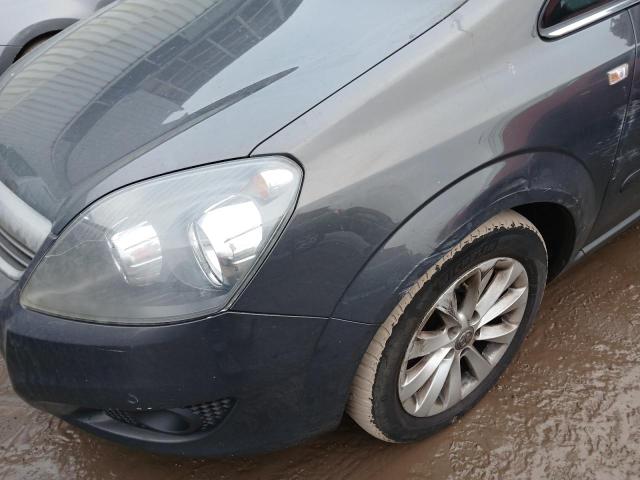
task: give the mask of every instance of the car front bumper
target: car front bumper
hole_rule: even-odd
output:
[[[341,420],[355,369],[374,332],[374,327],[345,321],[310,317],[292,317],[226,312],[210,318],[176,325],[133,327],[97,325],[55,318],[26,310],[19,306],[15,292],[3,301],[1,330],[3,351],[15,391],[29,403],[103,437],[155,452],[199,456],[250,454],[284,447],[316,434],[334,429]],[[189,432],[169,433],[150,428],[159,419],[163,426],[175,412],[199,415],[204,424]]]

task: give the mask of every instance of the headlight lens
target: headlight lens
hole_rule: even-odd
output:
[[[173,322],[214,313],[224,308],[282,228],[293,210],[302,179],[302,172],[294,162],[279,156],[227,162],[168,175],[127,187],[107,196],[87,209],[65,229],[30,277],[22,294],[21,303],[27,308],[58,316],[104,323],[138,324]]]

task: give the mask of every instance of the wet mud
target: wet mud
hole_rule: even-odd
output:
[[[538,320],[519,355],[498,384],[476,408],[450,428],[416,445],[387,445],[370,438],[348,419],[334,432],[285,451],[255,457],[214,460],[194,460],[143,454],[93,437],[27,406],[13,394],[4,366],[0,362],[0,479],[95,479],[126,478],[163,480],[172,479],[406,479],[490,479],[543,478],[618,479],[640,478],[640,227],[636,227],[579,264],[549,287]]]

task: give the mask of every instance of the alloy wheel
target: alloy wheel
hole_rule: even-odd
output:
[[[497,258],[482,263],[469,270],[449,286],[424,318],[408,346],[401,368],[398,384],[398,395],[405,411],[415,417],[427,417],[439,414],[453,407],[469,394],[488,376],[504,354],[514,338],[523,319],[528,299],[529,282],[526,270],[520,262],[511,258]]]

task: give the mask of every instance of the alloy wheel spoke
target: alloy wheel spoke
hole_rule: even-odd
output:
[[[452,341],[447,332],[443,330],[435,332],[425,331],[419,332],[411,345],[406,360],[410,360],[423,357],[433,353],[442,348],[452,345]]]
[[[483,295],[491,279],[492,279],[495,265],[496,262],[493,262],[493,265],[485,270],[482,271],[482,277],[480,285],[479,298]]]
[[[443,348],[428,357],[426,357],[413,367],[406,372],[406,376],[404,381],[400,388],[399,396],[402,403],[410,398],[421,388],[425,385],[438,369],[441,363],[451,350],[450,348]]]
[[[528,293],[528,287],[523,287],[521,288],[511,288],[482,316],[476,328],[480,328],[499,317],[519,307],[525,307]]]
[[[467,360],[472,371],[477,380],[480,381],[485,378],[489,374],[493,367],[485,357],[474,347],[471,347],[464,352],[464,356]]]
[[[459,313],[467,325],[471,320],[479,299],[481,291],[482,277],[481,271],[479,269],[474,272],[474,274],[468,278],[464,284],[466,288],[462,303],[459,308]]]
[[[525,270],[518,262],[512,262],[509,267],[495,272],[491,281],[486,288],[477,305],[476,310],[480,318],[484,317],[486,313],[490,310],[503,294]]]
[[[506,283],[507,286],[512,286],[516,281],[525,271],[524,267],[518,262],[512,261],[509,270],[509,277]]]
[[[445,386],[444,405],[445,409],[457,404],[462,398],[462,380],[460,358],[460,354],[456,353],[453,360]]]
[[[479,328],[476,340],[507,344],[511,342],[515,335],[518,329],[518,325],[511,324],[507,322],[503,322],[498,325],[489,325]]]
[[[451,287],[439,298],[435,308],[440,312],[445,323],[449,326],[454,326],[458,327],[462,326],[458,312],[458,305],[456,293],[454,287]]]
[[[453,361],[453,354],[450,354],[441,362],[437,370],[431,379],[429,383],[420,394],[416,397],[416,414],[420,416],[426,416],[433,408],[437,400],[441,393],[450,371]]]

